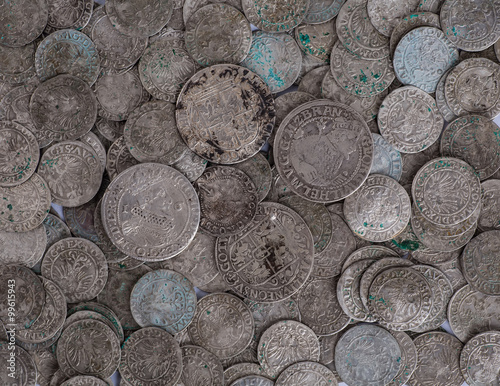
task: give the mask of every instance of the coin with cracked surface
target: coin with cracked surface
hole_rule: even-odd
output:
[[[500,377],[500,331],[489,331],[475,336],[465,344],[460,357],[460,369],[464,378],[468,385],[475,386],[489,385],[493,386],[498,384]]]
[[[294,38],[286,33],[272,33],[261,31],[256,31],[252,33],[252,42],[251,47],[247,56],[241,63],[242,66],[248,69],[261,77],[268,86],[272,93],[277,93],[288,89],[297,79],[301,69],[302,57],[300,53],[300,49]]]
[[[176,385],[180,379],[183,366],[183,360],[181,348],[174,338],[163,329],[156,327],[147,327],[134,332],[125,342],[122,349],[122,358],[120,363],[119,370],[122,380],[126,381],[128,385],[156,385],[161,384]]]
[[[228,64],[210,66],[198,72],[185,84],[177,101],[176,117],[178,128],[182,138],[191,150],[203,158],[212,162],[222,164],[234,164],[247,159],[258,153],[272,132],[275,116],[274,102],[269,88],[259,76],[240,66]],[[227,126],[226,122],[235,122]]]
[[[275,323],[263,333],[258,345],[258,360],[265,372],[270,378],[274,379],[288,366],[297,362],[306,361],[318,361],[320,354],[318,339],[312,330],[304,324],[291,320],[286,320]]]
[[[500,220],[498,208],[500,204],[500,180],[494,179],[490,179],[481,183],[482,192],[481,203],[481,212],[478,219],[478,227],[481,231],[500,230]]]
[[[394,29],[391,34],[390,41],[390,48],[391,56],[394,57],[394,52],[400,40],[408,33],[412,30],[416,28],[425,26],[430,27],[440,28],[440,24],[439,15],[435,13],[431,12],[420,12],[422,9],[418,9],[419,12],[414,12],[402,18],[398,25]]]
[[[388,331],[380,327],[373,325],[358,325],[348,330],[339,340],[336,346],[335,353],[335,367],[342,380],[349,384],[356,385],[367,384],[381,386],[389,384],[398,373],[400,365],[401,355],[401,350],[397,341]]]
[[[277,169],[281,177],[293,192],[308,200],[325,203],[340,200],[351,194],[360,187],[367,177],[372,164],[373,152],[373,140],[369,129],[364,120],[357,112],[345,105],[325,100],[320,100],[303,104],[286,117],[280,126],[275,139],[275,157]]]
[[[208,66],[221,63],[232,63],[237,64],[244,60],[248,54],[252,41],[252,33],[250,24],[242,13],[237,9],[227,4],[219,3],[213,3],[205,6],[199,9],[190,17],[186,23],[185,41],[186,47],[191,56],[202,66]]]
[[[46,248],[48,238],[45,234],[44,226],[40,225],[32,230],[25,232],[12,232],[0,231],[0,264],[14,264],[23,265],[29,268],[33,268],[41,259]]]
[[[284,2],[277,0],[242,0],[242,4],[245,15],[251,24],[255,25],[259,30],[270,32],[285,32],[294,28],[305,18],[310,6],[310,0],[297,0],[292,3]]]
[[[463,345],[458,339],[451,335],[443,332],[434,331],[417,336],[413,341],[417,349],[418,357],[417,367],[407,383],[410,386],[419,386],[425,384],[429,384],[447,386],[461,386],[464,381],[460,371],[459,360]]]
[[[231,386],[233,382],[245,376],[252,375],[257,375],[266,376],[261,366],[255,363],[238,363],[224,370],[224,386]]]
[[[106,170],[109,175],[111,180],[115,179],[118,175],[127,169],[135,165],[139,164],[139,161],[135,158],[131,154],[123,136],[121,136],[112,144],[108,150],[107,157]]]
[[[132,156],[140,162],[152,162],[170,165],[178,161],[182,156],[186,148],[178,132],[175,117],[175,104],[163,101],[151,101],[143,104],[132,112],[127,119],[124,129],[124,139]]]
[[[215,355],[201,347],[190,345],[182,346],[182,375],[180,380],[184,386],[198,386],[201,379],[204,380],[206,386],[219,386],[223,384],[224,376],[223,368],[219,359]]]
[[[32,42],[21,47],[9,47],[4,45],[0,45],[0,81],[12,84],[24,83],[36,75],[35,66],[35,43]]]
[[[216,257],[218,268],[224,280],[236,293],[244,298],[260,302],[275,302],[288,298],[298,291],[310,276],[313,264],[313,239],[305,221],[294,211],[283,205],[269,202],[259,204],[256,216],[246,229],[234,236],[220,237],[217,243]]]
[[[23,0],[18,2],[9,2],[4,4],[2,12],[0,16],[0,38],[1,44],[10,47],[21,47],[30,43],[40,36],[47,25],[48,17],[48,3],[44,0],[39,0],[31,1]]]
[[[93,42],[88,36],[81,32],[71,29],[65,29],[56,31],[45,38],[37,48],[35,56],[35,65],[38,76],[43,82],[60,74],[68,74],[77,77],[82,80],[90,86],[95,82],[99,74],[100,66],[100,62],[99,55]]]
[[[42,136],[52,140],[60,141],[67,140],[75,140],[91,130],[96,120],[97,114],[97,101],[89,85],[79,78],[69,74],[62,74],[54,77],[44,82],[34,90],[33,94],[30,101],[30,110],[31,118],[36,128],[40,132]]]
[[[328,64],[330,59],[330,54],[334,44],[337,39],[337,33],[335,30],[335,19],[327,22],[319,24],[302,24],[295,28],[294,33],[295,39],[303,53],[314,57],[322,61],[326,64]]]
[[[443,32],[438,28],[425,26],[413,29],[401,38],[394,52],[393,59],[395,73],[398,78],[403,84],[415,86],[428,93],[432,93],[436,91],[437,85],[442,74],[453,67],[458,63],[459,59],[458,49],[448,40]]]
[[[227,359],[240,353],[247,348],[251,341],[254,333],[254,321],[251,313],[249,309],[240,299],[233,295],[222,293],[206,295],[198,302],[195,315],[192,322],[188,327],[188,332],[193,343],[202,347],[214,354],[221,359]]]
[[[388,176],[398,181],[400,180],[402,173],[402,168],[403,166],[401,153],[392,147],[381,135],[373,133],[374,155],[372,166],[370,170],[370,174],[376,174]]]
[[[382,34],[388,37],[390,37],[393,30],[399,23],[401,19],[417,9],[420,0],[392,0],[388,1],[378,0],[368,0],[367,5],[367,12],[370,20],[374,27]]]
[[[10,345],[6,342],[0,342],[0,360],[7,364],[9,363],[10,358],[15,357],[15,372],[9,372],[6,364],[0,372],[0,381],[2,385],[11,386],[32,386],[36,385],[37,377],[37,369],[34,361],[31,355],[22,348],[16,345]]]

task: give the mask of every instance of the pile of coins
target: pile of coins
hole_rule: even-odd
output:
[[[395,385],[499,386],[500,374],[500,130],[493,120],[500,112],[500,2],[496,0],[219,0],[108,0],[104,6],[88,0],[20,0],[0,5],[0,385],[113,386],[112,376],[118,371],[123,386],[244,386]]]

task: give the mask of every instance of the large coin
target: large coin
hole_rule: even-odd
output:
[[[218,358],[213,354],[201,347],[190,345],[182,346],[182,375],[180,380],[184,386],[200,386],[200,380],[204,381],[203,385],[210,386],[222,386],[224,378],[223,368]]]
[[[24,46],[15,48],[2,45],[0,45],[0,81],[13,84],[23,83],[30,80],[36,74],[35,69],[35,43],[30,43]]]
[[[185,84],[177,101],[176,119],[180,134],[190,149],[200,156],[215,163],[232,164],[240,162],[249,158],[256,154],[264,144],[272,131],[275,114],[274,103],[270,90],[259,76],[242,67],[235,65],[216,65],[198,72]],[[226,122],[233,122],[229,126]]]
[[[324,100],[307,103],[297,108],[284,119],[276,135],[275,144],[276,166],[280,175],[288,186],[296,193],[310,201],[325,202],[338,201],[351,194],[365,181],[371,167],[373,155],[373,147],[371,134],[363,118],[351,108],[341,104]]]
[[[380,0],[368,0],[367,5],[367,12],[370,20],[374,27],[382,34],[388,37],[390,37],[394,29],[399,23],[401,19],[417,9],[420,0],[392,0],[388,1]]]
[[[172,336],[162,329],[155,327],[149,327],[141,329],[130,336],[123,345],[122,356],[119,369],[122,380],[125,380],[128,385],[138,386],[153,385],[176,385],[181,376],[183,365],[182,353],[179,345]]]
[[[245,298],[260,302],[275,302],[288,298],[299,290],[304,284],[310,275],[313,264],[313,241],[312,236],[305,222],[297,213],[282,205],[268,202],[259,205],[257,213],[251,224],[245,230],[234,236],[218,238],[216,257],[219,270],[223,278],[235,292]]]
[[[118,175],[127,169],[139,163],[137,159],[132,156],[123,136],[121,136],[109,147],[107,155],[106,170],[111,180],[115,179]]]
[[[242,0],[243,9],[246,16],[251,23],[261,30],[269,32],[284,32],[295,28],[305,17],[308,11],[310,4],[310,0],[298,0],[291,3],[278,0]]]
[[[19,1],[4,3],[0,15],[0,40],[2,45],[13,47],[21,47],[30,43],[40,36],[47,24],[48,18],[48,8],[47,1],[43,0],[23,0]]]
[[[46,248],[47,242],[47,237],[45,233],[44,227],[41,225],[30,231],[26,232],[12,232],[0,231],[0,264],[12,264],[23,265],[29,268],[31,268],[40,261]],[[47,219],[50,214],[45,218]]]
[[[90,131],[96,120],[97,114],[97,101],[90,87],[82,80],[72,75],[67,74],[57,76],[41,84],[33,93],[30,103],[30,109],[31,117],[35,126],[42,136],[51,139],[58,141],[67,140],[73,140],[78,138]]]
[[[436,91],[437,85],[442,74],[457,64],[459,60],[458,49],[452,45],[445,35],[440,29],[432,27],[420,27],[410,31],[401,39],[394,52],[394,70],[398,78],[403,84],[415,86],[428,93],[432,93]]]
[[[16,345],[11,345],[6,342],[0,341],[0,359],[4,364],[0,371],[0,383],[5,386],[35,386],[37,383],[37,371],[35,363],[31,355],[22,348]],[[14,358],[15,364],[14,371],[11,371],[10,362]]]
[[[386,330],[380,327],[373,325],[359,325],[350,329],[342,336],[337,344],[335,351],[335,367],[341,379],[350,385],[368,385],[381,386],[389,384],[395,377],[398,373],[400,365],[401,355],[401,350],[396,339]]]
[[[320,354],[318,339],[312,330],[304,324],[291,320],[284,320],[276,323],[264,332],[260,340],[258,348],[258,356],[259,362],[267,375],[274,379],[288,366],[298,362],[307,361],[318,361]]]
[[[500,380],[500,331],[490,331],[475,336],[465,344],[460,356],[460,369],[464,378],[468,385],[477,386],[489,385],[494,386],[498,385]]]
[[[110,239],[120,251],[129,256],[146,261],[159,261],[175,256],[188,246],[197,231],[200,213],[199,203],[195,190],[187,179],[180,173],[165,165],[148,163],[136,165],[123,172],[112,181],[103,197],[102,206],[102,216],[104,228]]]

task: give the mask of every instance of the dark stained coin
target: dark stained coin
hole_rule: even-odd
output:
[[[314,69],[305,74],[302,78],[299,84],[298,89],[299,92],[305,92],[314,96],[319,99],[321,99],[322,84],[324,79],[325,75],[330,72],[330,68],[326,65]]]
[[[207,167],[208,161],[202,158],[187,148],[186,148],[183,154],[179,160],[171,166],[175,169],[182,173],[191,182],[195,182],[203,173]]]
[[[367,12],[370,20],[374,27],[382,34],[390,38],[392,32],[402,18],[407,15],[416,10],[420,0],[392,0],[388,2],[380,0],[368,0],[367,5]]]
[[[243,162],[232,165],[236,168],[246,173],[254,183],[256,187],[259,201],[262,201],[267,195],[270,190],[271,186],[272,176],[271,167],[266,157],[260,152],[254,156]]]
[[[6,342],[0,341],[0,360],[5,364],[0,371],[0,381],[2,385],[9,386],[35,386],[37,379],[37,371],[35,363],[30,354],[22,348],[16,345],[11,345]],[[15,359],[15,371],[11,371],[6,367],[11,367],[9,360],[14,357]]]
[[[97,205],[96,201],[93,199],[85,204],[75,207],[63,208],[63,212],[65,220],[72,233],[75,237],[80,237],[96,243],[100,240],[96,232],[94,222],[94,213]]]
[[[36,47],[34,42],[33,42],[21,47],[9,47],[4,45],[0,45],[0,81],[12,84],[24,83],[36,75],[35,68],[35,56],[34,56]]]
[[[1,44],[10,47],[21,47],[35,40],[42,32],[47,24],[48,18],[48,6],[45,0],[23,0],[4,4],[0,17],[0,38]]]
[[[182,375],[180,380],[184,386],[200,386],[200,380],[204,381],[203,385],[210,386],[220,386],[223,384],[224,376],[223,368],[219,359],[213,354],[201,347],[192,345],[187,345],[182,347]]]
[[[248,20],[259,29],[270,32],[284,32],[295,28],[305,17],[308,11],[310,4],[310,0],[300,0],[290,3],[277,0],[259,0],[255,1],[251,0],[242,0],[243,9]]]

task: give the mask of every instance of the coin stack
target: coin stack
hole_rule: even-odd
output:
[[[500,111],[500,0],[293,0],[109,0],[103,5],[87,0],[21,0],[0,5],[0,363],[0,385],[81,386],[197,386],[440,385],[499,386],[500,370],[500,130],[494,120]]]

